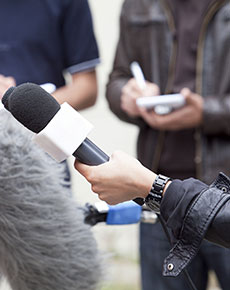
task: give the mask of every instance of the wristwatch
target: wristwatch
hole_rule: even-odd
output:
[[[162,198],[162,196],[165,186],[169,180],[171,180],[172,179],[163,175],[159,174],[156,178],[148,195],[145,199],[145,204],[152,210],[157,213],[161,212],[160,211],[160,206]]]

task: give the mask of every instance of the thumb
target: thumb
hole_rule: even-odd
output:
[[[189,96],[190,94],[191,96],[191,90],[188,88],[183,88],[180,92],[185,98]]]
[[[189,104],[193,103],[194,101],[193,95],[190,89],[186,88],[183,88],[180,93],[184,96],[186,103]]]

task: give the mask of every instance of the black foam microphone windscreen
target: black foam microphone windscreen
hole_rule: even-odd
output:
[[[30,130],[37,134],[44,129],[55,116],[61,107],[54,97],[48,93],[38,85],[31,83],[25,83],[16,87],[12,87],[6,91],[2,99],[2,102],[7,110],[22,124]],[[105,162],[109,160],[109,158],[103,151],[87,138],[81,140],[81,144],[78,148],[74,148],[76,151],[71,152],[77,159],[84,163],[91,165],[98,165]],[[82,122],[80,122],[78,128],[74,128],[75,123],[68,124],[72,127],[73,125],[72,131],[76,133],[77,131],[81,129]],[[60,128],[55,127],[56,133]],[[63,139],[63,137],[59,135],[59,140]],[[71,128],[64,128],[68,130]],[[77,114],[76,110],[74,114]]]
[[[12,290],[96,290],[101,276],[101,258],[97,248],[96,242],[89,226],[83,223],[84,217],[82,211],[72,197],[69,185],[64,179],[64,164],[58,164],[34,143],[31,139],[31,133],[22,126],[5,110],[1,110],[0,119],[0,245],[0,273],[7,278]]]
[[[48,93],[38,85],[31,83],[25,83],[16,87],[12,87],[6,91],[2,99],[2,102],[7,110],[21,123],[30,130],[38,134],[50,121],[58,111],[60,108],[60,106],[56,100]]]

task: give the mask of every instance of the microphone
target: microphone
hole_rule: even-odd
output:
[[[65,163],[58,164],[31,140],[32,133],[18,123],[6,110],[2,110],[0,116],[0,154],[1,158],[0,167],[0,275],[5,277],[13,290],[96,290],[103,275],[102,256],[98,249],[96,241],[89,226],[84,223],[83,213],[71,196],[70,184],[64,181]]]
[[[110,157],[105,153],[91,141],[87,137],[93,126],[86,120],[75,110],[69,105],[65,103],[60,106],[56,99],[38,85],[31,83],[26,83],[18,86],[9,88],[4,95],[2,99],[5,108],[21,123],[30,130],[37,134],[34,138],[34,141],[38,144],[48,153],[59,162],[64,160],[71,155],[81,162],[88,165],[99,165],[108,161]],[[143,205],[144,202],[142,198],[134,199],[138,204]]]
[[[92,130],[92,125],[86,120],[76,111],[71,106],[66,103],[60,106],[58,102],[47,92],[38,85],[30,83],[26,83],[16,87],[12,87],[7,90],[2,99],[5,108],[22,124],[37,135],[35,137],[35,142],[39,144],[43,149],[59,162],[63,161],[72,154],[77,159],[81,162],[90,165],[98,165],[109,160],[109,156],[106,154],[85,136]],[[76,127],[76,132],[72,129]]]
[[[132,201],[125,202],[115,205],[108,205],[106,202],[100,201],[92,205],[87,202],[84,209],[83,207],[84,216],[85,216],[84,220],[86,224],[93,226],[98,223],[103,222],[109,225],[123,225],[134,224],[140,222],[151,223],[153,224],[158,222],[157,214],[146,207],[142,207]]]

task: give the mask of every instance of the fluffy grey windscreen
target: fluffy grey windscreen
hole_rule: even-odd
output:
[[[7,111],[2,110],[0,114],[0,273],[6,276],[10,285],[13,290],[95,290],[101,275],[100,255],[94,238],[89,227],[84,224],[82,212],[71,198],[70,188],[63,182],[64,166],[58,164],[32,142],[30,132],[16,121]]]

